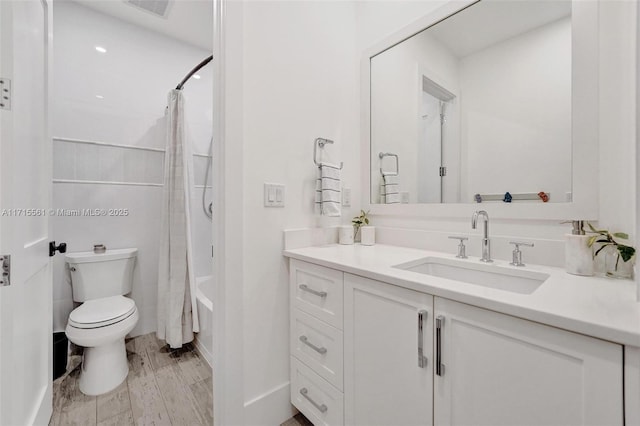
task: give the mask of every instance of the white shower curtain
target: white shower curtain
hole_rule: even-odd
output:
[[[193,265],[191,225],[191,199],[193,184],[193,159],[190,145],[185,137],[183,95],[180,90],[172,90],[168,96],[167,137],[165,155],[163,199],[158,282],[158,338],[163,339],[173,348],[178,348],[194,339],[194,333],[199,331],[196,300],[196,285]]]

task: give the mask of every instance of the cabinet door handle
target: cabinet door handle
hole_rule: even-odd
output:
[[[425,368],[427,365],[427,359],[424,355],[424,335],[423,328],[424,322],[428,315],[428,312],[425,310],[420,310],[418,313],[418,368]]]
[[[442,363],[442,357],[441,353],[442,349],[442,337],[441,335],[445,320],[445,316],[437,316],[436,319],[436,366],[435,364],[436,371],[436,375],[440,376],[444,376],[444,367],[445,367]]]
[[[326,298],[327,294],[327,292],[323,291],[319,291],[309,288],[306,284],[302,284],[298,286],[302,290],[310,293],[320,297],[322,298]]]
[[[306,399],[317,409],[322,413],[325,413],[328,409],[328,407],[324,404],[319,404],[309,397],[307,388],[301,388],[299,392]]]
[[[300,341],[314,350],[320,354],[325,354],[327,351],[327,349],[323,347],[319,347],[309,342],[307,337],[303,335],[299,337]]]

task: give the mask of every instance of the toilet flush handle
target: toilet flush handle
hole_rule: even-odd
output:
[[[70,267],[70,271],[75,272],[76,270],[76,268],[74,267]]]

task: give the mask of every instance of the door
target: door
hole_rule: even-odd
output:
[[[352,275],[345,273],[344,314],[344,344],[345,350],[344,369],[345,425],[432,425],[433,369],[432,357],[433,327],[433,300],[432,296]]]
[[[440,298],[435,298],[436,327],[441,324],[440,334],[436,328],[436,358],[440,346],[442,367],[434,380],[434,417],[436,425],[623,425],[622,347],[619,345]]]
[[[419,141],[417,145],[417,168],[420,172],[417,179],[418,197],[418,203],[442,203],[442,179],[441,175],[442,157],[442,122],[441,107],[442,101],[424,90],[421,93],[421,102],[420,115],[421,125]]]
[[[48,424],[52,409],[51,395],[52,363],[52,276],[48,252],[49,232],[48,210],[51,204],[51,144],[48,121],[51,10],[46,0],[23,0],[19,1],[0,1],[0,76],[2,83],[2,94],[0,112],[0,255],[11,255],[10,285],[0,287],[0,425]]]

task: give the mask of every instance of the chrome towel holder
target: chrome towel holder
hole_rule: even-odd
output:
[[[318,167],[319,167],[323,164],[321,162],[317,161],[317,147],[324,148],[325,144],[333,144],[334,142],[335,141],[329,139],[323,138],[316,138],[314,142],[314,149],[313,158],[314,164]],[[340,162],[340,171],[343,167],[343,162]]]
[[[380,172],[382,176],[398,176],[399,174],[399,159],[397,154],[390,153],[388,152],[386,153],[380,152],[379,155],[381,162]],[[395,172],[387,172],[383,171],[382,165],[382,161],[384,157],[388,157],[387,156],[396,158],[395,159],[395,166],[396,164]]]

